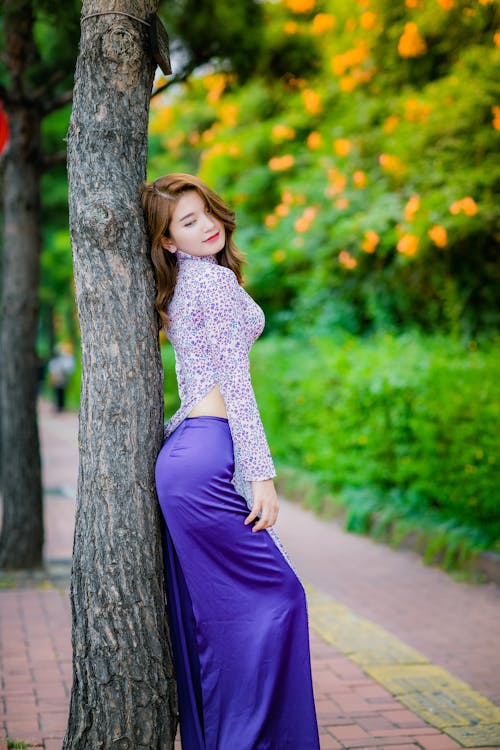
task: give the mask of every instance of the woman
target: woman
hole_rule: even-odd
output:
[[[282,552],[272,530],[279,511],[273,480],[275,471],[250,380],[248,352],[264,326],[263,312],[241,287],[243,257],[234,244],[235,216],[222,200],[196,177],[184,174],[171,174],[143,186],[142,199],[157,280],[156,306],[176,356],[176,370],[181,406],[166,425],[166,439],[156,462],[156,481],[159,500],[166,524],[165,561],[168,608],[178,689],[182,750],[318,750],[319,743],[312,691],[306,606],[303,588]]]

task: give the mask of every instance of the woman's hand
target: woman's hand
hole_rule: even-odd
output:
[[[251,523],[257,520],[251,531],[256,532],[274,525],[278,517],[279,507],[276,490],[272,479],[257,481],[251,481],[253,504],[252,510],[245,520],[245,526]]]

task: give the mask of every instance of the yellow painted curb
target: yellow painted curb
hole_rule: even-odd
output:
[[[310,625],[325,641],[334,645],[337,650],[356,663],[361,669],[422,719],[444,732],[465,747],[500,746],[500,708],[465,683],[442,668],[434,665],[424,656],[369,620],[359,617],[347,607],[311,586],[306,584]]]

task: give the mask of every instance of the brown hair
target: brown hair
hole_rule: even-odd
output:
[[[244,256],[231,239],[236,227],[235,214],[220,197],[195,176],[182,173],[173,173],[159,178],[152,182],[145,182],[141,189],[141,201],[151,245],[151,255],[156,277],[157,289],[155,304],[163,326],[168,328],[169,322],[167,307],[174,293],[178,269],[175,254],[165,250],[161,245],[162,236],[168,236],[169,227],[176,204],[180,196],[188,191],[196,191],[216,218],[224,224],[226,238],[225,245],[215,256],[218,264],[232,269],[241,285],[244,281],[241,268],[244,262]]]

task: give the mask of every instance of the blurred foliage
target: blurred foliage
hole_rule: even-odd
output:
[[[500,59],[498,6],[488,0],[284,0],[262,3],[261,47],[252,59],[254,73],[242,83],[237,66],[230,67],[225,58],[213,59],[188,81],[153,99],[150,171],[155,176],[170,171],[196,172],[237,208],[240,225],[238,243],[252,257],[247,279],[267,313],[268,330],[286,334],[304,326],[324,336],[339,329],[358,334],[381,330],[400,331],[411,325],[427,331],[440,330],[469,339],[498,327],[500,278],[498,221],[500,88],[497,72]],[[201,2],[201,15],[212,6]]]
[[[313,473],[325,492],[340,496],[348,508],[347,527],[363,531],[375,513],[380,526],[385,518],[433,517],[443,521],[453,519],[469,529],[470,535],[479,530],[491,544],[500,538],[500,517],[498,511],[498,424],[500,417],[500,404],[495,396],[500,375],[500,359],[493,352],[480,350],[472,342],[467,349],[445,336],[425,336],[414,332],[395,337],[384,333],[365,341],[349,337],[341,344],[320,336],[304,341],[273,337],[258,343],[253,349],[252,366],[253,380],[273,453],[279,465],[303,467]]]
[[[254,61],[258,55],[261,47],[263,14],[261,3],[256,0],[240,0],[236,3],[226,0],[174,0],[160,4],[161,15],[170,33],[172,51],[179,63],[177,73],[192,70],[215,58],[219,59],[222,65],[228,66],[243,79],[248,78],[254,70]]]
[[[34,34],[37,50],[37,56],[31,60],[24,93],[31,97],[39,98],[41,107],[50,111],[42,120],[42,151],[45,157],[55,154],[64,154],[66,149],[65,140],[71,107],[68,105],[52,110],[51,102],[72,89],[74,68],[77,53],[80,30],[79,20],[81,3],[76,0],[70,0],[62,4],[53,0],[39,0],[35,3],[27,0],[21,0],[15,12],[24,13],[31,5],[34,15]],[[67,190],[66,168],[64,163],[59,163],[42,172],[41,181],[42,236],[39,333],[37,346],[39,355],[43,361],[49,358],[57,341],[66,340],[77,346],[78,338],[74,301],[71,252],[68,225]],[[0,66],[0,86],[8,89],[11,85],[6,66]],[[0,15],[0,51],[4,50],[3,20]]]

